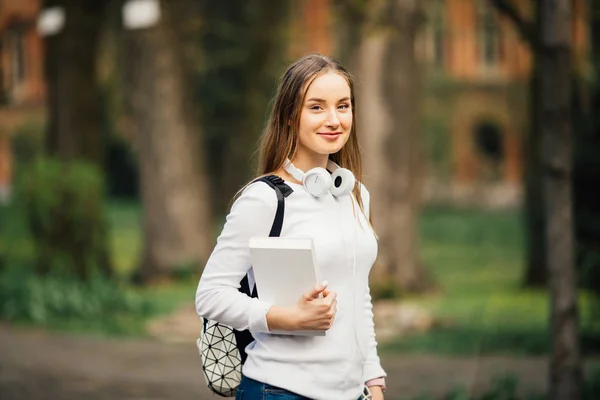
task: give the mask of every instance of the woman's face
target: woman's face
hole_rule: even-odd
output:
[[[300,156],[316,159],[338,152],[348,140],[352,126],[353,118],[350,87],[343,76],[334,72],[328,72],[313,79],[307,91],[300,115],[299,132],[299,142],[298,153],[305,153]]]

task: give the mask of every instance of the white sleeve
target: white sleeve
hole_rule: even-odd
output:
[[[272,305],[256,298],[252,298],[238,291],[241,282],[251,265],[251,260],[249,246],[249,239],[254,236],[268,236],[274,219],[277,204],[276,195],[273,189],[263,182],[257,182],[248,186],[234,203],[214,249],[208,260],[200,279],[195,298],[196,311],[200,317],[216,321],[239,330],[249,329],[258,332],[268,332],[266,315]]]
[[[381,365],[377,350],[377,346],[374,323],[374,319],[372,301],[368,282],[366,282],[366,286],[364,304],[364,316],[365,338],[367,346],[367,353],[363,365],[363,381],[366,382],[373,379],[387,376]],[[370,212],[370,195],[365,186],[361,184],[361,195],[366,216],[368,221]]]
[[[367,348],[367,353],[363,365],[363,381],[366,382],[373,379],[387,376],[381,365],[377,350],[377,344],[375,334],[370,291],[367,284],[365,296],[365,332]]]

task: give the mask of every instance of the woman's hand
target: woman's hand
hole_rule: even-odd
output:
[[[270,330],[326,330],[330,328],[333,323],[337,308],[337,294],[331,291],[327,290],[327,282],[324,283],[306,292],[294,307],[286,308],[272,306],[267,315],[267,324]]]
[[[371,393],[372,397],[373,400],[384,400],[383,390],[382,390],[381,386],[370,386],[369,389]]]
[[[293,309],[296,315],[299,330],[327,330],[332,326],[337,309],[337,294],[326,289],[328,283],[324,283],[306,292]]]

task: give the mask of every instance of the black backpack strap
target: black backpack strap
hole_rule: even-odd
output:
[[[288,197],[294,190],[286,184],[283,179],[275,175],[269,175],[257,179],[253,182],[261,181],[266,183],[274,189],[276,193],[278,202],[275,216],[269,236],[272,237],[279,237],[281,233],[285,209],[285,197]]]
[[[254,181],[252,183],[261,181],[266,183],[275,191],[277,198],[277,208],[270,232],[269,237],[279,237],[282,229],[285,210],[285,197],[289,196],[294,190],[286,184],[283,179],[275,175],[269,175],[258,178]],[[256,287],[255,285],[251,292],[248,280],[248,276],[246,274],[240,283],[240,287],[239,291],[246,294],[251,297],[258,297]]]
[[[279,237],[281,233],[283,222],[285,207],[285,198],[290,195],[293,191],[284,181],[283,179],[275,175],[270,175],[258,178],[252,183],[260,181],[267,183],[276,193],[278,202],[276,212],[269,236],[272,237]],[[234,329],[234,334],[236,339],[236,343],[242,363],[245,363],[247,356],[245,349],[254,339],[249,330],[239,331]],[[251,297],[258,297],[257,289],[255,284],[251,294],[249,286],[248,275],[245,275],[240,284],[239,291]]]

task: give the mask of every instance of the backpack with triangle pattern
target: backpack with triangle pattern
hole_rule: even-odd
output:
[[[247,357],[245,350],[246,346],[254,340],[249,330],[239,331],[213,320],[203,319],[203,323],[201,335],[197,341],[197,345],[202,363],[203,374],[207,384],[212,392],[224,397],[234,397],[242,377],[242,367]],[[265,182],[274,190],[277,196],[277,209],[269,236],[277,237],[281,234],[285,205],[285,197],[289,196],[293,191],[281,178],[275,175],[270,175],[258,178],[254,182]],[[251,297],[258,297],[251,268],[240,283],[240,291]]]

